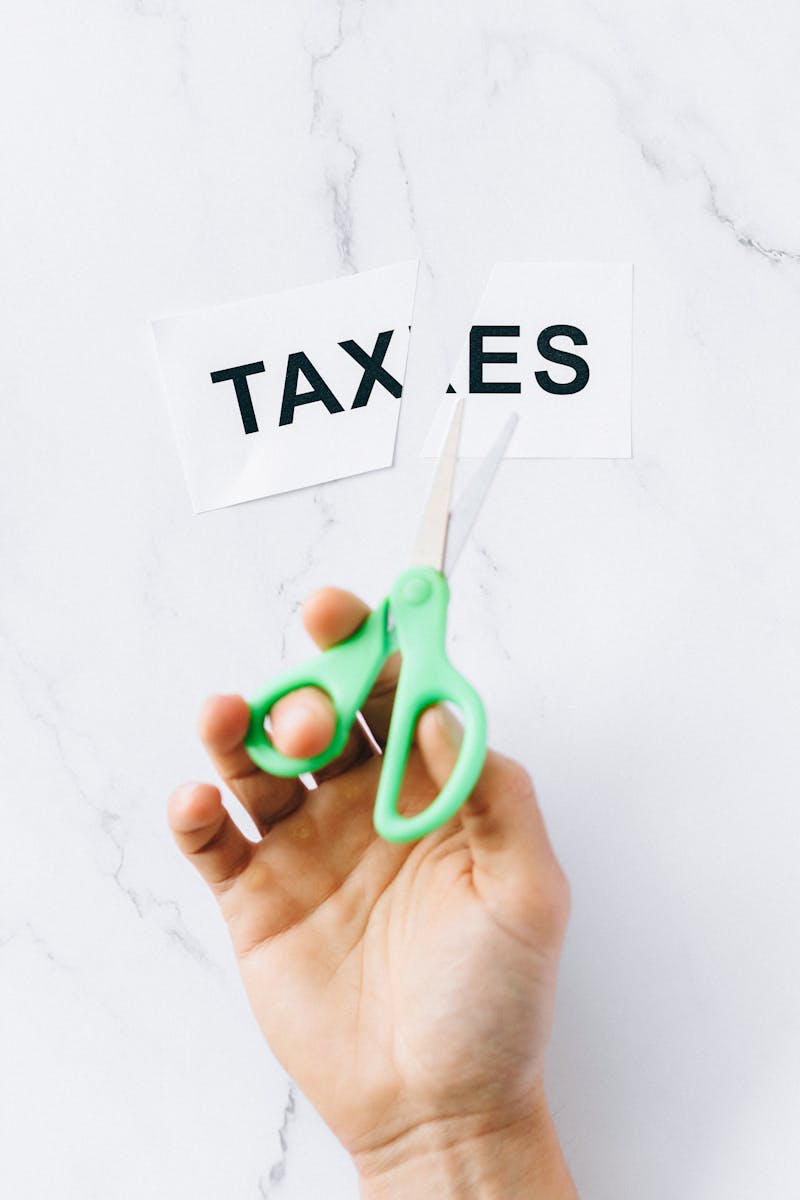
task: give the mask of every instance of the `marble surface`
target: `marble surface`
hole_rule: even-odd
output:
[[[429,465],[417,457],[431,413],[430,379],[447,373],[492,262],[505,259],[617,259],[635,262],[634,460],[506,463],[461,564],[452,614],[453,648],[488,700],[494,741],[528,763],[575,896],[549,1064],[549,1094],[582,1196],[604,1200],[778,1200],[799,1195],[800,1015],[797,732],[800,613],[797,340],[800,327],[800,159],[797,152],[799,10],[791,0],[742,3],[612,0],[427,4],[179,0],[29,1],[6,12],[1,54],[3,427],[0,439],[3,834],[0,844],[0,1175],[8,1197],[122,1200],[344,1200],[355,1196],[355,1177],[344,1154],[259,1041],[214,904],[169,843],[162,806],[176,781],[209,775],[193,722],[207,691],[254,689],[274,667],[306,651],[296,609],[308,591],[330,580],[379,598],[409,540]],[[396,470],[193,517],[170,430],[147,320],[417,256],[423,263]]]

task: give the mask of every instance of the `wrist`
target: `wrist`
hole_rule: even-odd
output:
[[[435,1195],[438,1200],[554,1200],[576,1200],[577,1194],[567,1167],[544,1096],[539,1097],[522,1113],[494,1117],[478,1115],[431,1120],[387,1144],[356,1157],[362,1200],[401,1200]]]

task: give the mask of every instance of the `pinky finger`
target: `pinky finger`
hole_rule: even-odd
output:
[[[252,857],[253,845],[236,825],[222,804],[220,791],[212,785],[200,783],[188,783],[178,788],[169,799],[168,816],[173,835],[180,850],[195,866],[206,881],[216,891],[225,890],[247,866]]]

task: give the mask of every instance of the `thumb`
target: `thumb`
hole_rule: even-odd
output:
[[[419,719],[416,732],[416,740],[427,772],[439,792],[444,787],[456,763],[463,739],[463,729],[459,721],[444,705],[437,704],[423,711]]]
[[[518,881],[522,875],[547,880],[554,874],[560,875],[560,868],[553,852],[530,778],[520,764],[489,750],[479,779],[459,812],[477,870],[493,880]],[[441,790],[456,764],[463,737],[463,730],[460,723],[446,707],[437,704],[423,713],[418,724],[417,741],[424,764],[434,784]]]

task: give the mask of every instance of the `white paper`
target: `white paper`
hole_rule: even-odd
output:
[[[512,262],[495,264],[473,319],[473,331],[478,327],[518,329],[518,335],[474,337],[472,381],[470,370],[470,337],[466,340],[450,383],[455,391],[467,396],[459,456],[478,457],[485,453],[511,412],[519,413],[519,421],[506,453],[508,457],[570,458],[574,457],[631,458],[632,265],[628,263],[538,263]],[[445,400],[437,412],[421,453],[425,456],[437,455],[443,442],[449,406]],[[538,348],[539,337],[547,330],[544,345],[574,355],[573,366],[551,361]],[[518,385],[517,392],[470,391],[479,380],[482,387],[504,384]],[[516,361],[477,362],[481,349],[483,356],[498,353],[515,357]],[[568,326],[571,334],[554,334],[553,329]],[[578,389],[555,394],[546,388]]]
[[[156,321],[153,328],[179,450],[195,511],[199,512],[392,465],[401,398],[392,393],[403,384],[418,265],[414,260],[316,285]],[[390,378],[375,377],[362,356],[377,359],[380,334],[386,351],[380,365]],[[245,392],[243,408],[237,398],[236,381],[218,376],[245,366],[253,370],[238,381]],[[350,344],[362,361],[339,345]],[[318,398],[303,403],[303,396],[314,393]],[[361,386],[361,404],[353,408]]]

